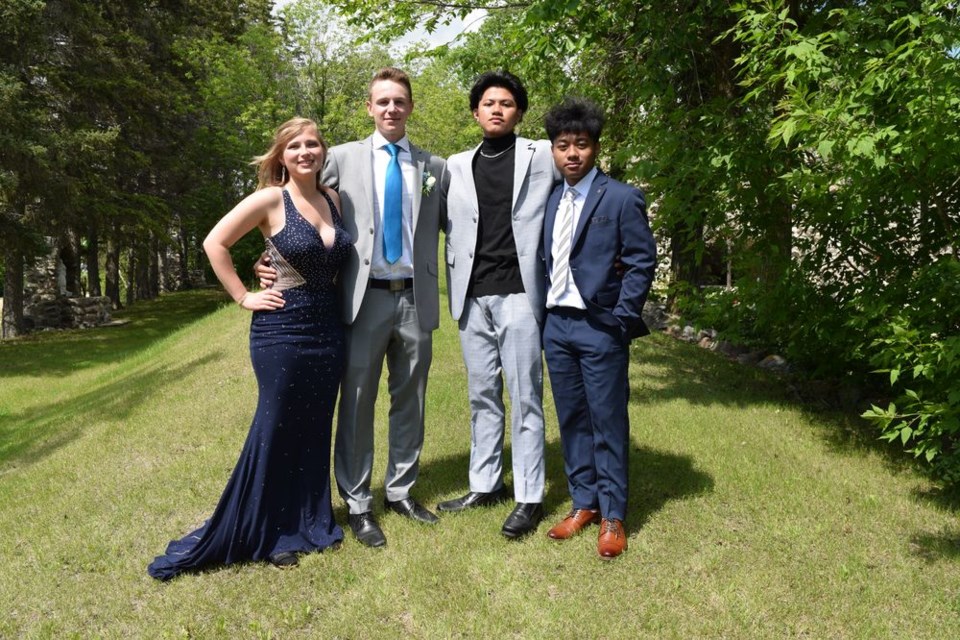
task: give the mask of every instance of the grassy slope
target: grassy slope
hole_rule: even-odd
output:
[[[449,517],[430,529],[388,514],[380,519],[390,543],[383,551],[364,549],[350,537],[340,551],[307,556],[294,571],[247,563],[159,584],[147,577],[144,567],[169,539],[183,534],[210,513],[240,449],[255,403],[255,386],[246,351],[247,315],[233,305],[214,311],[218,298],[208,292],[175,295],[137,309],[126,327],[45,335],[0,346],[0,637],[344,637],[544,637],[574,633],[587,637],[690,637],[933,638],[960,637],[960,534],[955,511],[936,500],[928,483],[878,450],[842,436],[847,425],[794,404],[780,382],[658,335],[633,344],[630,551],[615,563],[596,559],[594,532],[560,545],[539,534],[512,544],[497,533],[512,505]],[[435,338],[435,358],[429,387],[427,437],[416,496],[430,506],[465,490],[469,436],[464,374],[454,327],[447,317]],[[568,509],[555,416],[548,390],[548,525]],[[374,474],[378,501],[385,455],[381,436]],[[345,522],[344,505],[336,498],[337,517]],[[382,386],[379,413],[387,413]]]

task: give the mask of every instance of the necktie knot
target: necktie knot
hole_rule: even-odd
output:
[[[569,202],[573,202],[577,197],[578,193],[575,189],[569,188],[564,195],[565,200]]]
[[[388,143],[385,148],[392,158],[396,158],[398,156],[400,148],[394,143]]]

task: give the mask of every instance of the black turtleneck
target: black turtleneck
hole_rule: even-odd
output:
[[[468,296],[501,295],[524,292],[512,226],[513,191],[516,135],[510,134],[499,138],[485,138],[474,158],[473,169],[479,209],[477,244]]]

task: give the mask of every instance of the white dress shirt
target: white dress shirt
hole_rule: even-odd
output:
[[[598,170],[594,166],[577,184],[571,186],[564,182],[564,187],[560,202],[560,210],[564,207],[563,200],[568,190],[572,188],[578,193],[573,201],[573,221],[571,232],[575,235],[583,207]],[[548,291],[546,304],[547,308],[558,307],[565,307],[583,309],[587,308],[576,286],[571,271],[571,276],[567,281],[567,285],[560,295],[555,296],[552,288]],[[556,252],[560,242],[560,234],[562,225],[559,219],[560,211],[559,212],[552,231],[552,263],[551,282],[554,282],[556,277]],[[571,255],[573,248],[571,244]],[[559,274],[561,278],[564,274]]]

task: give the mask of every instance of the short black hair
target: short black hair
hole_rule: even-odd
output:
[[[552,143],[562,133],[576,133],[585,132],[592,138],[593,142],[599,142],[605,120],[605,116],[597,104],[588,99],[575,97],[566,97],[562,103],[551,108],[545,117],[545,126],[548,137]]]
[[[470,91],[469,98],[471,111],[476,110],[485,91],[493,86],[508,90],[512,95],[520,111],[526,112],[528,107],[528,96],[526,88],[518,77],[505,70],[484,72],[476,79]]]

